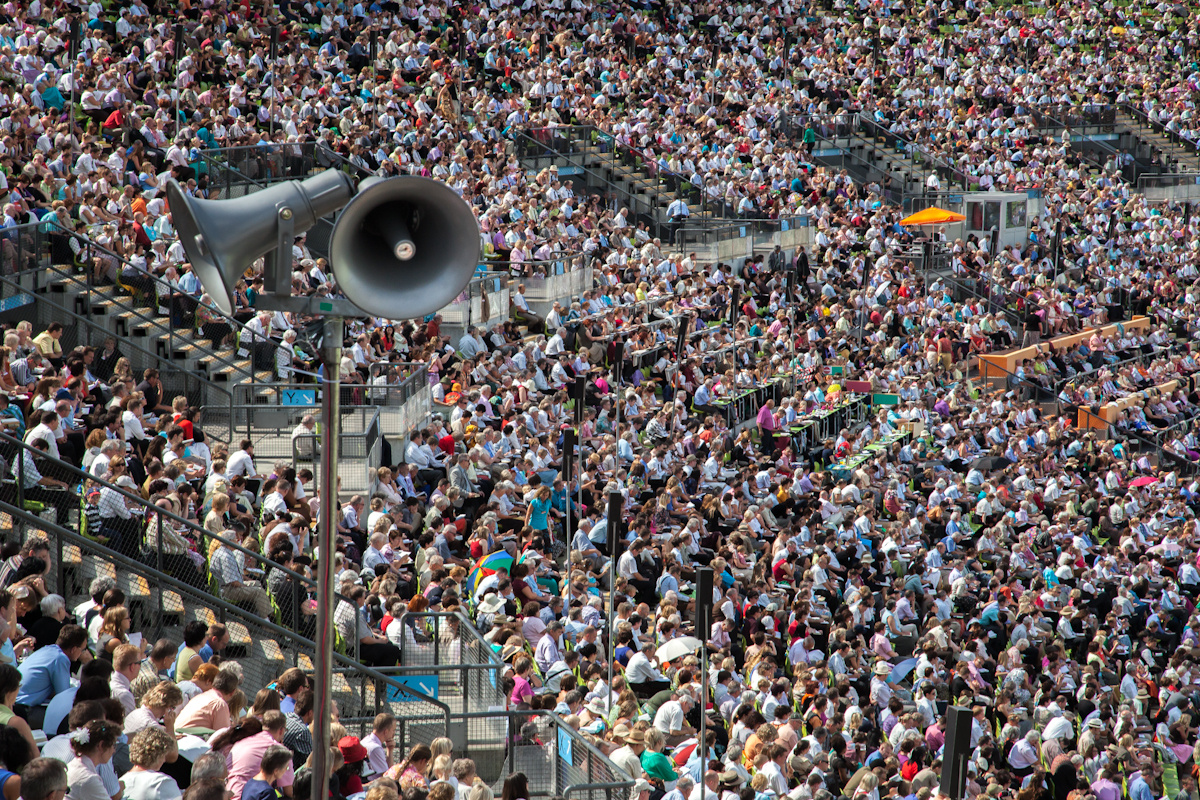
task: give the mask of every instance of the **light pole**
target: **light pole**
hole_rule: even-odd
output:
[[[321,466],[320,508],[318,538],[319,556],[318,565],[317,608],[325,613],[317,615],[319,622],[314,680],[316,687],[330,687],[332,683],[332,656],[334,648],[333,609],[334,595],[334,534],[338,515],[337,466],[339,444],[340,366],[342,349],[343,319],[338,316],[331,316],[324,319],[321,352],[324,369],[321,416],[325,440],[320,448]],[[314,694],[314,715],[320,732],[314,738],[312,800],[326,800],[329,782],[334,770],[329,751],[333,705],[332,691],[319,691]]]

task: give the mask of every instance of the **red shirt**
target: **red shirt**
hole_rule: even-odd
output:
[[[179,415],[174,415],[173,420],[176,424],[184,430],[185,439],[194,439],[194,432],[193,423],[189,420],[184,419]]]

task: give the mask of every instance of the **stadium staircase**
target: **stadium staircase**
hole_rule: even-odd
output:
[[[214,381],[206,370],[186,368],[156,352],[147,349],[146,344],[138,339],[119,336],[118,349],[128,359],[135,376],[140,376],[146,368],[158,369],[166,397],[185,396],[190,405],[204,410],[204,428],[210,432],[213,440],[228,443],[232,437],[233,392],[227,383]],[[64,305],[62,293],[38,306],[39,322],[43,325],[58,321],[65,327],[61,343],[65,352],[81,344],[102,349],[106,337],[119,335],[113,329],[112,320],[104,313],[86,316],[68,307],[69,298]],[[11,279],[0,276],[0,291],[13,291],[19,286]],[[50,288],[60,285],[54,282]]]
[[[562,126],[554,128],[540,128],[509,132],[516,155],[523,166],[536,172],[556,166],[561,177],[582,182],[591,190],[600,192],[620,206],[627,208],[635,221],[644,222],[664,240],[669,206],[680,197],[688,203],[692,223],[721,216],[707,206],[702,190],[680,175],[661,169],[638,152],[619,142],[609,134],[592,126]]]
[[[170,314],[159,313],[158,296],[171,290],[166,282],[156,278],[153,290],[144,292],[123,284],[96,284],[89,272],[81,272],[68,265],[55,265],[47,269],[43,298],[63,309],[96,321],[107,333],[151,351],[163,362],[183,370],[200,374],[213,383],[232,385],[253,377],[250,360],[237,358],[235,349],[207,339],[200,324],[176,328]],[[242,326],[234,318],[221,315],[222,320],[236,331]],[[125,261],[115,254],[107,253],[123,265]]]
[[[1137,108],[1129,105],[1122,105],[1117,108],[1115,114],[1115,126],[1126,131],[1137,141],[1137,150],[1136,154],[1139,158],[1151,161],[1160,159],[1170,166],[1169,172],[1200,172],[1200,147],[1169,131],[1161,124],[1151,121],[1149,117]]]
[[[952,172],[950,167],[934,160],[908,140],[890,132],[860,115],[854,128],[833,139],[834,146],[848,150],[880,170],[892,175],[892,189],[904,195],[919,195],[924,191],[927,178],[931,172],[937,171],[944,186]]]

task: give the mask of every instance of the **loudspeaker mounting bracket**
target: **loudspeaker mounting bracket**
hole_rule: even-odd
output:
[[[268,292],[281,296],[291,296],[292,250],[295,238],[295,228],[294,211],[286,204],[282,203],[276,206],[276,247],[264,255],[264,282]]]

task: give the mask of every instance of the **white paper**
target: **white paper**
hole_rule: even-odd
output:
[[[178,737],[177,745],[180,755],[192,762],[194,762],[203,754],[211,749],[205,740],[197,736],[190,734],[184,734]]]
[[[142,644],[143,636],[141,633],[133,632],[129,632],[127,636],[129,643],[140,648]]]

